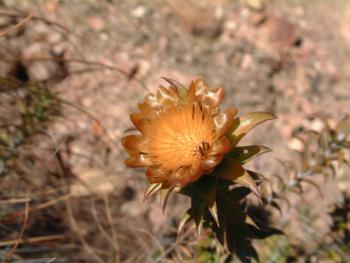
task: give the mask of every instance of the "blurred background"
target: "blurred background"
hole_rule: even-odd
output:
[[[294,135],[300,131],[311,130],[318,134],[332,129],[350,110],[350,2],[346,0],[171,0],[167,1],[157,0],[0,0],[0,259],[9,262],[225,262],[213,252],[215,245],[197,241],[192,228],[175,241],[180,216],[188,207],[188,200],[173,195],[163,215],[158,198],[142,203],[147,183],[142,170],[125,169],[124,160],[126,156],[120,143],[123,132],[131,126],[129,115],[146,94],[154,91],[164,82],[160,77],[167,77],[188,85],[192,79],[202,78],[212,87],[223,86],[226,93],[223,107],[236,106],[240,114],[252,111],[270,111],[278,116],[279,120],[264,125],[245,139],[243,144],[263,144],[273,149],[272,153],[257,160],[251,166],[258,171],[263,170],[267,179],[280,178],[287,185],[290,179],[280,161],[289,164],[289,169],[298,174],[299,164],[297,151],[304,152],[305,144]],[[302,192],[285,194],[289,202],[282,202],[266,216],[274,226],[283,229],[286,235],[270,237],[254,243],[261,262],[350,262],[349,242],[350,234],[349,219],[350,206],[347,197],[349,169],[336,164],[335,176],[330,180],[315,176]],[[350,131],[350,122],[344,128]],[[237,259],[225,259],[233,263]]]

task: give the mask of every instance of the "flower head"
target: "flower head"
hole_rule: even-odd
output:
[[[122,143],[129,155],[126,164],[131,167],[146,167],[149,184],[144,196],[144,201],[160,192],[161,204],[164,213],[170,194],[174,192],[187,196],[191,200],[190,207],[179,224],[178,233],[180,234],[185,226],[191,222],[195,223],[198,237],[203,226],[212,229],[207,233],[214,233],[220,243],[232,253],[236,252],[238,248],[236,244],[247,241],[244,246],[251,248],[251,224],[247,222],[246,207],[240,211],[242,201],[247,194],[245,187],[257,196],[262,204],[261,194],[257,185],[263,180],[261,175],[243,167],[246,163],[263,153],[270,152],[269,148],[257,145],[237,146],[241,139],[259,124],[277,117],[267,112],[251,112],[236,117],[236,108],[230,108],[223,112],[218,108],[224,96],[223,88],[215,88],[211,89],[200,79],[192,82],[187,89],[176,81],[164,78],[170,85],[166,87],[161,86],[156,94],[148,94],[142,103],[138,104],[138,112],[132,113],[130,117],[138,133],[122,137]],[[230,187],[238,184],[243,187]],[[232,235],[233,231],[238,234]]]
[[[140,133],[126,136],[122,139],[122,143],[130,156],[126,161],[126,165],[130,167],[147,167],[147,178],[152,183],[161,183],[173,186],[183,186],[195,181],[204,175],[211,173],[215,167],[220,163],[224,156],[231,148],[230,140],[225,135],[231,126],[237,109],[231,108],[222,113],[218,107],[224,96],[224,90],[220,88],[209,89],[205,82],[200,79],[192,82],[188,89],[173,80],[166,79],[171,86],[165,87],[161,86],[156,94],[148,94],[142,103],[138,104],[139,112],[130,114],[131,120]]]

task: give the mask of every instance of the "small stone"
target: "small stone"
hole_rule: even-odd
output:
[[[146,10],[145,6],[140,6],[136,7],[133,11],[132,9],[131,15],[135,18],[140,18],[138,19],[145,17],[146,13],[147,10]]]
[[[250,13],[249,18],[250,23],[254,25],[255,26],[257,26],[263,23],[267,18],[266,14],[264,12],[252,10]]]
[[[298,139],[296,138],[291,138],[293,139],[289,140],[288,145],[291,149],[296,151],[301,152],[303,151],[304,147],[303,143]]]
[[[77,182],[71,185],[70,190],[71,194],[76,197],[87,196],[94,194],[104,194],[112,192],[114,190],[114,186],[108,177],[103,171],[95,169],[88,169],[76,175],[81,179]]]
[[[180,19],[187,29],[194,35],[205,36],[205,37],[214,38],[220,35],[222,30],[222,23],[221,18],[216,16],[220,14],[220,10],[217,14],[215,8],[211,8],[208,6],[200,6],[197,2],[193,1],[183,0],[172,0],[168,2],[172,8],[173,8],[174,12]]]
[[[269,40],[272,45],[277,48],[281,48],[293,46],[296,42],[299,36],[298,35],[297,28],[294,24],[283,18],[279,17],[271,17],[267,20],[266,25],[269,37]]]
[[[350,42],[350,3],[348,3],[345,9],[343,17],[341,22],[340,31],[342,36],[346,41]]]
[[[265,5],[265,1],[263,0],[245,0],[246,5],[250,8],[256,10],[260,10],[264,9]]]
[[[105,23],[103,19],[99,16],[96,16],[89,18],[88,22],[91,28],[96,31],[99,32],[97,31],[102,31],[105,27]]]

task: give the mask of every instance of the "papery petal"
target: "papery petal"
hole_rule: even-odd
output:
[[[156,95],[151,93],[146,95],[144,100],[146,104],[150,105],[154,110],[156,110],[160,108],[160,105]]]
[[[231,149],[231,144],[228,138],[224,136],[222,136],[222,137],[215,141],[211,148],[209,153],[208,154],[210,155],[223,154],[227,152]]]
[[[176,100],[173,99],[166,96],[163,96],[162,92],[158,91],[157,95],[157,99],[160,107],[159,110],[162,111],[166,110],[173,107],[177,105],[177,104]]]
[[[178,94],[181,98],[181,95],[182,91],[186,91],[187,90],[185,86],[179,82],[175,80],[169,78],[163,77],[161,78],[163,79],[169,83],[170,85],[169,89],[171,89],[175,91],[177,95]]]
[[[140,135],[128,135],[130,136],[123,137],[121,141],[123,146],[124,146],[128,153],[147,153],[148,149],[147,140],[144,136]]]
[[[152,162],[150,158],[145,154],[131,154],[127,160],[126,158],[125,164],[130,167],[134,168],[143,167],[147,167],[152,165]]]
[[[194,81],[194,84],[196,88],[196,96],[198,96],[202,98],[202,97],[206,95],[209,89],[207,84],[201,79],[199,79]]]
[[[156,118],[157,116],[157,114],[151,106],[152,105],[150,105],[146,103],[139,103],[138,106],[138,108],[141,114],[143,114],[146,118],[151,119]]]
[[[189,103],[193,103],[195,101],[196,95],[196,85],[194,81],[192,81],[188,90],[187,94],[187,98]]]
[[[173,94],[174,97],[176,97],[180,105],[181,104],[185,101],[185,99],[187,93],[187,89],[183,86],[179,86],[175,87],[169,87],[169,88]]]
[[[203,103],[205,106],[212,107],[217,107],[223,99],[224,97],[224,89],[222,88],[217,88],[215,89],[209,90],[207,94],[205,95],[203,99]]]
[[[225,135],[228,130],[232,124],[234,119],[233,119],[237,112],[237,109],[233,108],[228,108],[223,114],[222,112],[217,115],[214,117],[214,121],[216,128],[216,138],[220,138],[221,136]]]
[[[183,186],[195,181],[200,177],[203,173],[202,169],[194,169],[191,167],[182,167],[168,175],[169,181],[175,185],[179,186]]]
[[[165,181],[165,179],[166,173],[160,169],[158,168],[148,168],[146,174],[148,181],[153,184],[156,183],[161,183]]]
[[[213,168],[222,161],[223,157],[222,153],[217,155],[213,155],[209,156],[204,160],[203,159],[202,166],[203,164],[203,169],[208,170]]]
[[[164,86],[160,86],[158,91],[162,96],[165,99],[175,100],[174,96],[175,97],[178,95],[173,92],[175,91],[173,91],[169,88],[165,88]]]
[[[132,113],[131,115],[130,113],[130,118],[133,123],[141,133],[144,133],[147,127],[150,124],[148,119],[145,119],[143,115],[139,113]]]
[[[157,98],[159,105],[164,109],[162,110],[170,108],[174,106],[177,106],[183,103],[183,101],[179,94],[177,89],[174,87],[164,88],[166,87],[160,86],[160,87],[159,91],[158,89]]]

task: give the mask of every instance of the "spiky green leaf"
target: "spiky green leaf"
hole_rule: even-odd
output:
[[[239,117],[234,119],[232,126],[227,135],[230,140],[232,145],[234,146],[252,129],[258,125],[266,121],[276,119],[277,117],[271,113],[265,112],[251,112],[253,113],[248,113]]]
[[[271,149],[265,146],[253,145],[250,146],[234,147],[230,152],[225,155],[225,157],[236,159],[238,161],[243,165],[244,164],[258,156],[264,153],[271,152]]]
[[[193,217],[196,227],[197,232],[197,236],[201,235],[200,234],[203,223],[203,218],[206,208],[206,204],[202,198],[199,194],[200,193],[196,193],[191,196],[191,213]]]
[[[261,204],[262,202],[261,195],[257,186],[254,180],[251,176],[246,170],[244,174],[244,175],[240,177],[235,180],[236,183],[249,188],[256,196],[260,202]]]
[[[213,176],[205,176],[207,177],[202,177],[201,180],[197,181],[194,185],[200,196],[203,199],[207,206],[210,212],[218,225],[219,225],[218,217],[217,212],[216,198],[217,186],[217,177]]]
[[[248,187],[258,198],[261,203],[261,195],[255,182],[251,175],[243,168],[239,162],[234,159],[224,159],[221,164],[215,172],[218,177],[222,179],[225,179],[245,187]]]

